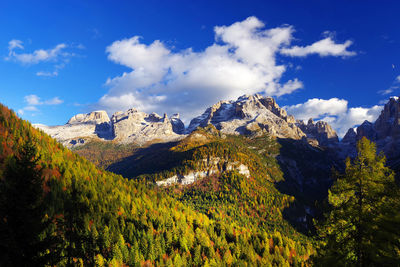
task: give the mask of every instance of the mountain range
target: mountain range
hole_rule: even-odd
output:
[[[105,111],[96,111],[86,114],[79,114],[72,117],[64,126],[47,126],[38,124],[34,125],[69,147],[83,144],[88,140],[111,140],[120,143],[134,143],[142,145],[148,143],[174,141],[182,139],[199,127],[204,127],[211,123],[224,134],[261,134],[265,133],[278,138],[304,139],[308,142],[315,145],[329,146],[339,142],[337,135],[330,125],[322,121],[315,123],[310,119],[306,125],[303,121],[297,120],[292,116],[287,114],[285,110],[279,107],[275,100],[271,97],[266,97],[257,94],[240,96],[236,101],[221,101],[206,109],[203,114],[191,120],[189,125],[186,129],[178,114],[174,114],[169,118],[165,113],[162,117],[155,113],[147,114],[133,108],[126,111],[113,113],[111,120]]]
[[[96,111],[85,114],[79,114],[72,117],[64,126],[48,126],[39,124],[33,125],[44,131],[68,147],[76,147],[91,141],[108,141],[121,144],[133,144],[144,146],[154,143],[163,143],[182,140],[199,127],[205,127],[211,124],[224,134],[245,135],[258,135],[267,134],[275,138],[286,138],[296,140],[301,140],[315,147],[320,147],[333,150],[338,158],[343,159],[349,156],[355,156],[355,143],[364,136],[377,143],[378,151],[383,151],[387,157],[391,165],[400,165],[397,159],[400,155],[400,120],[399,116],[400,101],[396,96],[389,99],[377,120],[373,122],[366,121],[356,128],[350,128],[344,137],[340,141],[334,129],[326,122],[309,119],[306,123],[302,120],[297,120],[278,105],[273,98],[257,95],[244,95],[235,100],[218,102],[205,110],[203,114],[192,119],[186,128],[178,114],[173,114],[169,119],[166,113],[162,117],[155,113],[147,114],[133,108],[126,111],[114,113],[110,119],[106,111]]]
[[[311,119],[306,123],[296,119],[278,106],[274,98],[257,95],[241,96],[235,101],[221,101],[206,109],[202,115],[194,118],[186,128],[177,114],[170,117],[144,113],[132,108],[125,112],[117,112],[110,117],[104,110],[74,116],[63,126],[35,125],[34,129],[28,122],[20,120],[13,112],[2,106],[0,111],[0,176],[6,172],[12,157],[19,154],[25,140],[34,140],[40,159],[39,167],[45,175],[44,193],[49,199],[46,205],[46,216],[54,222],[52,233],[65,241],[65,255],[69,255],[71,249],[66,244],[75,242],[76,259],[91,266],[96,262],[135,265],[174,265],[235,264],[266,265],[307,265],[317,246],[313,221],[322,214],[324,201],[332,184],[332,169],[342,172],[344,168],[344,158],[356,156],[356,142],[365,136],[377,143],[378,150],[386,154],[390,166],[398,172],[400,157],[398,151],[400,141],[399,98],[390,98],[376,122],[364,122],[356,130],[350,129],[341,141],[328,123]],[[69,228],[63,228],[72,215],[83,219],[76,227],[75,241],[67,240]],[[68,202],[86,206],[82,211],[71,212]]]

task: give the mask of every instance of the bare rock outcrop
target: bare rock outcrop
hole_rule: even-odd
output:
[[[143,144],[152,140],[165,141],[179,140],[181,137],[178,133],[174,132],[173,123],[168,118],[166,114],[162,117],[155,113],[149,114],[134,109],[130,109],[125,112],[117,112],[112,116],[111,120],[113,128],[112,129],[113,135],[116,140],[122,143],[134,143]],[[177,123],[178,118],[174,117],[174,123]]]
[[[76,124],[80,124],[85,123],[94,124],[109,123],[110,121],[109,117],[106,111],[102,110],[98,111],[94,111],[87,114],[78,114],[72,117],[72,118],[66,123],[71,125]]]
[[[184,127],[183,122],[179,119],[179,115],[175,115],[169,120],[166,114],[162,117],[155,113],[147,114],[134,109],[131,109],[125,112],[116,112],[110,119],[105,111],[96,111],[85,114],[78,114],[72,117],[65,125],[57,126],[48,126],[37,124],[36,127],[40,128],[66,146],[70,147],[84,144],[87,140],[91,139],[114,140],[121,143],[136,143],[140,145],[154,140],[158,142],[162,142],[176,140],[183,138],[182,134]]]
[[[250,177],[250,171],[247,166],[237,161],[233,162],[227,161],[222,159],[218,157],[210,157],[202,160],[203,166],[202,170],[192,170],[185,174],[178,174],[163,180],[155,182],[159,186],[168,186],[176,184],[186,185],[191,184],[206,177],[228,171],[236,171],[241,174],[248,178]],[[222,166],[222,169],[219,167]]]
[[[309,119],[308,123],[306,124],[302,121],[297,121],[297,126],[306,134],[307,138],[317,140],[318,144],[323,146],[327,146],[331,144],[338,143],[339,141],[337,134],[328,123],[323,121],[319,121],[315,123],[312,119]]]
[[[204,127],[209,124],[212,124],[223,133],[232,134],[242,134],[250,132],[255,132],[259,131],[268,133],[274,136],[286,138],[300,139],[306,135],[296,126],[293,116],[288,116],[285,110],[281,109],[276,103],[274,99],[270,97],[265,97],[257,94],[255,95],[245,95],[240,97],[235,101],[221,101],[209,108],[200,116],[193,119],[188,128],[188,133],[194,130],[198,127]]]
[[[320,121],[316,123],[312,122],[306,125],[302,122],[296,121],[294,117],[287,114],[285,110],[281,108],[272,97],[267,97],[257,94],[255,95],[245,95],[240,97],[235,101],[221,101],[207,109],[201,116],[195,118],[191,121],[187,131],[189,133],[199,127],[204,127],[209,124],[212,124],[223,133],[230,134],[261,133],[266,133],[279,138],[302,139],[317,146],[320,145],[326,146],[332,143],[338,143],[338,138],[336,133],[327,122]]]
[[[341,142],[346,144],[350,144],[354,145],[356,143],[357,135],[356,130],[355,132],[354,128],[350,128],[345,135],[341,141]]]
[[[57,126],[48,126],[39,124],[33,125],[36,127],[44,131],[48,134],[57,139],[61,143],[69,147],[76,145],[81,145],[85,143],[87,139],[97,138],[108,139],[112,138],[111,126],[109,117],[105,111],[96,111],[86,114],[78,114],[72,117],[65,125]]]
[[[254,95],[245,95],[240,97],[235,101],[221,101],[210,107],[201,115],[192,120],[187,130],[177,114],[172,115],[170,119],[165,113],[163,117],[155,113],[148,114],[133,108],[124,112],[120,111],[113,114],[110,119],[105,111],[96,111],[86,114],[79,114],[72,117],[64,126],[52,126],[36,125],[65,145],[70,146],[84,144],[88,138],[99,138],[105,140],[114,140],[120,143],[134,143],[142,145],[148,142],[163,142],[179,140],[199,127],[205,127],[211,123],[224,134],[261,134],[266,133],[279,138],[302,139],[316,146],[321,145],[326,146],[333,142],[337,142],[336,132],[325,122],[310,123],[306,125],[295,120],[293,116],[287,114],[285,110],[280,107],[272,97],[267,97],[258,94]]]
[[[184,134],[185,130],[185,126],[183,122],[180,119],[180,118],[179,114],[173,114],[170,119],[172,126],[174,132],[178,134]]]
[[[376,143],[378,151],[383,151],[390,162],[400,157],[400,99],[397,97],[392,97],[385,105],[378,119],[373,123],[365,120],[361,125],[357,127],[356,131],[350,129],[341,141],[342,147],[349,147],[349,156],[354,156],[356,150],[355,145],[363,136]]]

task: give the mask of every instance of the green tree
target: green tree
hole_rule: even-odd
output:
[[[398,203],[398,190],[394,180],[394,172],[385,166],[386,160],[383,154],[377,155],[375,144],[364,138],[357,143],[357,156],[353,161],[346,159],[346,172],[342,175],[335,173],[337,179],[329,191],[328,198],[330,206],[330,212],[326,214],[325,219],[317,228],[322,239],[322,243],[316,263],[325,266],[333,265],[338,266],[380,266],[391,263],[397,267],[400,259],[399,250],[399,225],[396,219],[397,212],[393,208],[393,203]]]
[[[80,198],[83,193],[81,192],[74,177],[71,181],[71,188],[70,193],[66,192],[64,196],[65,201],[64,204],[64,215],[63,230],[67,244],[65,253],[67,260],[67,266],[73,266],[73,258],[77,258],[84,259],[86,264],[92,264],[97,251],[92,250],[94,240],[92,240],[91,236],[87,233],[85,221],[90,208]]]
[[[45,211],[45,194],[43,188],[43,183],[42,170],[39,164],[39,156],[37,156],[37,149],[29,138],[19,151],[18,155],[14,155],[8,160],[3,178],[0,181],[0,265],[5,266],[42,266],[48,264],[55,264],[60,260],[59,253],[59,240],[55,235],[51,234],[53,225]]]

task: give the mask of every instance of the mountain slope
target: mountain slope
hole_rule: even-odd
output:
[[[248,194],[257,196],[250,209],[245,212],[249,218],[256,214],[262,220],[251,224],[265,223],[273,217],[278,218],[274,227],[288,228],[284,220],[289,219],[291,224],[305,232],[310,230],[311,220],[317,211],[314,206],[316,200],[320,201],[324,198],[331,183],[330,175],[332,166],[340,169],[341,163],[337,161],[331,151],[312,146],[305,140],[277,139],[266,134],[246,136],[240,135],[225,135],[210,125],[205,128],[199,128],[181,141],[172,143],[156,144],[140,148],[133,148],[128,156],[107,166],[107,170],[138,180],[146,180],[161,185],[177,185],[180,193],[172,196],[204,212],[208,211],[203,207],[222,207],[220,197],[227,193],[221,184],[230,181],[226,186],[236,188],[237,184],[229,177],[239,175],[242,184],[250,187]],[[91,160],[96,161],[96,155],[100,156],[113,148],[102,149],[102,145],[95,142],[91,148],[89,144],[79,147],[76,151],[91,156]],[[187,202],[186,194],[197,195],[195,203]],[[246,205],[251,198],[245,198],[237,202]],[[204,198],[204,187],[209,195]],[[272,216],[276,210],[277,206],[279,211],[276,216]],[[233,210],[237,208],[233,205],[227,208]],[[239,220],[243,217],[238,216],[235,220]],[[88,154],[90,150],[97,153]],[[285,193],[295,197],[289,197]],[[210,198],[215,200],[209,202]]]
[[[151,143],[157,143],[179,141],[198,127],[205,127],[210,124],[214,125],[217,129],[226,134],[248,134],[252,133],[267,134],[280,138],[303,139],[316,146],[337,146],[338,138],[335,131],[325,122],[320,121],[315,123],[310,119],[307,125],[302,121],[296,121],[294,117],[287,114],[285,110],[279,107],[273,98],[257,94],[253,95],[244,95],[233,101],[221,101],[210,107],[200,116],[192,119],[187,129],[176,113],[169,120],[166,114],[162,117],[154,113],[148,115],[133,108],[125,112],[117,112],[109,119],[106,111],[96,111],[86,114],[79,114],[73,117],[64,126],[55,126],[35,125],[69,147],[76,147],[93,140],[102,141],[106,140],[123,144],[133,144],[141,146]]]
[[[297,264],[304,263],[313,251],[311,243],[297,234],[282,234],[269,228],[260,229],[237,222],[235,218],[229,221],[197,211],[156,188],[144,182],[129,181],[120,176],[96,168],[92,163],[63,147],[44,133],[33,128],[28,122],[18,119],[15,114],[4,106],[0,106],[0,177],[3,181],[3,171],[12,156],[18,156],[19,147],[27,140],[31,140],[35,145],[41,157],[40,164],[45,176],[44,192],[47,199],[46,216],[52,218],[53,226],[51,234],[61,237],[64,256],[68,254],[71,247],[78,250],[80,257],[74,257],[74,262],[81,262],[86,265],[102,265],[108,263],[114,265],[127,264],[133,266],[141,264],[172,265],[179,266],[213,264],[218,265],[241,265],[246,262],[250,265],[265,265],[269,263],[274,265]],[[77,211],[69,208],[69,203],[85,207],[78,217]],[[68,228],[70,217],[81,222],[73,228]],[[75,233],[75,239],[66,238],[67,228]],[[67,258],[60,258],[59,266],[66,265]]]
[[[354,157],[356,149],[355,145],[363,136],[376,143],[378,152],[383,152],[387,158],[388,165],[392,167],[398,174],[400,170],[400,99],[397,97],[392,97],[385,105],[380,115],[375,122],[364,121],[361,125],[357,127],[355,132],[353,128],[349,129],[342,141],[341,144],[342,149],[346,151],[350,155]]]
[[[179,115],[175,114],[169,119],[166,114],[162,117],[155,113],[149,114],[144,113],[133,108],[123,112],[116,112],[110,119],[105,111],[94,111],[87,114],[78,114],[72,117],[65,125],[57,126],[49,126],[38,124],[34,126],[41,129],[53,137],[66,146],[71,147],[78,146],[90,141],[111,140],[122,144],[131,143],[142,145],[152,141],[168,141],[180,139],[184,129],[183,122],[179,119]]]

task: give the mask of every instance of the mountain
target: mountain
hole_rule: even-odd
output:
[[[184,130],[183,122],[179,118],[179,114],[174,114],[169,120],[166,114],[162,117],[155,113],[149,114],[144,113],[132,108],[125,112],[116,112],[110,119],[105,111],[96,111],[86,114],[79,114],[72,117],[65,125],[59,126],[47,126],[39,124],[33,125],[44,131],[61,142],[63,144],[69,147],[81,145],[89,140],[113,140],[119,143],[135,143],[141,145],[151,141],[170,141],[179,139]]]
[[[327,145],[339,142],[336,132],[325,122],[318,122],[315,124],[311,119],[307,125],[300,121],[296,121],[294,117],[287,114],[285,110],[279,107],[275,100],[271,97],[265,97],[256,93],[255,95],[245,95],[240,97],[235,101],[221,101],[207,109],[201,116],[195,118],[191,121],[187,130],[188,134],[198,127],[204,127],[210,124],[214,125],[220,131],[227,134],[255,134],[266,133],[272,136],[280,138],[288,138],[297,140],[303,139],[316,145]]]
[[[248,148],[235,141],[235,136],[228,137],[211,128],[190,135],[169,152],[180,152],[181,158],[172,159],[172,163],[182,161],[183,165],[174,168],[184,171],[186,166],[204,161],[185,161],[186,155],[193,155],[192,159],[204,159],[207,155],[240,162],[248,167],[250,176],[240,174],[240,169],[225,170],[221,175],[216,173],[185,189],[156,187],[154,183],[140,178],[129,180],[118,175],[97,168],[90,162],[64,147],[45,133],[34,128],[27,122],[19,119],[14,113],[0,104],[0,189],[1,201],[0,216],[4,215],[3,206],[13,207],[5,216],[14,216],[17,220],[23,207],[12,206],[13,198],[23,198],[32,193],[43,195],[43,221],[47,222],[47,228],[37,238],[51,237],[58,242],[57,247],[61,254],[54,253],[53,261],[62,266],[73,263],[87,266],[104,265],[122,266],[153,265],[193,266],[208,265],[306,265],[309,258],[314,252],[311,238],[299,233],[286,217],[285,211],[295,204],[294,197],[281,193],[274,185],[282,176],[276,163],[266,158],[256,158],[256,154],[276,154],[276,143],[269,144],[269,138],[249,139],[247,146],[259,141],[263,150]],[[25,143],[33,145],[39,160],[35,169],[42,172],[42,192],[30,192],[28,187],[21,186],[13,188],[8,169],[24,167],[16,165]],[[97,114],[78,116],[71,120],[68,127],[87,125],[91,127],[107,122],[103,112]],[[0,222],[0,247],[26,245],[8,241],[5,235],[14,228],[7,226],[8,220],[3,218]],[[18,260],[1,250],[0,265],[10,266]],[[168,175],[167,171],[154,171],[154,178]],[[18,190],[19,194],[9,194],[7,190]],[[55,251],[49,250],[50,255]]]
[[[400,168],[400,101],[398,97],[393,97],[386,103],[378,119],[374,122],[364,121],[361,125],[357,127],[356,131],[352,128],[348,130],[341,142],[342,147],[348,148],[348,154],[354,156],[355,154],[355,143],[363,137],[366,137],[377,144],[378,152],[382,151],[386,156],[388,160],[388,164],[397,170]]]
[[[211,265],[310,265],[309,257],[314,254],[319,241],[314,238],[313,221],[321,212],[318,204],[327,196],[327,191],[332,183],[331,169],[343,170],[342,153],[353,153],[356,141],[365,135],[376,141],[381,150],[389,154],[393,167],[398,159],[397,146],[399,138],[399,99],[391,99],[375,123],[364,122],[355,132],[352,128],[340,142],[334,130],[325,122],[297,121],[278,106],[273,98],[256,95],[241,97],[235,101],[222,101],[207,109],[202,116],[193,119],[187,130],[178,116],[167,117],[140,112],[134,109],[116,113],[111,118],[103,111],[75,115],[63,126],[33,128],[28,122],[21,120],[4,106],[0,106],[0,196],[5,188],[2,183],[7,180],[7,169],[15,165],[15,161],[26,141],[34,144],[40,159],[37,169],[42,169],[45,216],[51,224],[41,239],[47,235],[57,237],[64,258],[59,258],[61,265],[66,265],[71,257],[85,265],[172,265],[176,266]],[[36,128],[41,128],[58,137],[57,141]],[[72,146],[73,152],[62,146],[60,141]],[[26,193],[21,189],[21,198]],[[0,224],[8,221],[0,219]],[[77,154],[85,156],[90,162]]]
[[[116,112],[108,122],[107,117],[88,114],[69,121],[67,127],[91,125],[95,132],[109,132],[110,139],[93,138],[72,148],[78,153],[105,169],[132,179],[149,181],[159,186],[172,185],[193,187],[200,183],[223,176],[233,171],[250,178],[266,179],[281,193],[288,194],[297,197],[296,210],[292,210],[291,219],[292,223],[304,231],[309,231],[312,217],[316,214],[315,201],[325,198],[331,182],[331,168],[342,169],[342,164],[336,155],[336,149],[339,143],[336,133],[326,122],[309,120],[307,124],[302,121],[297,121],[278,105],[273,98],[257,94],[240,96],[236,101],[222,101],[210,107],[200,116],[193,119],[184,134],[184,125],[176,115],[168,119],[165,114],[163,118],[155,114],[148,114],[131,109],[124,113]],[[258,176],[260,173],[267,174],[274,169],[274,174]]]
[[[117,112],[109,119],[105,111],[97,111],[86,114],[79,114],[71,118],[65,126],[53,126],[35,125],[65,145],[70,147],[81,145],[90,140],[108,140],[123,144],[133,143],[139,145],[144,145],[148,143],[155,143],[175,141],[180,140],[199,127],[205,127],[210,124],[214,125],[217,129],[226,134],[267,134],[280,138],[288,138],[298,140],[302,139],[315,146],[335,146],[338,142],[337,134],[328,124],[322,121],[315,123],[311,120],[306,124],[302,121],[296,121],[294,117],[287,114],[285,110],[279,107],[275,100],[271,97],[266,97],[258,94],[254,95],[245,95],[240,97],[235,101],[221,101],[210,107],[200,116],[192,119],[187,129],[176,113],[168,119],[166,114],[162,117],[155,113],[147,114],[132,108],[125,112]]]

